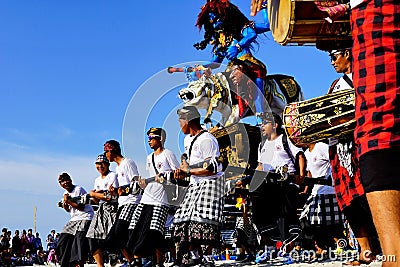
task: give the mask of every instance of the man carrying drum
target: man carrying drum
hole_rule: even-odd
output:
[[[356,237],[361,249],[359,259],[360,263],[370,263],[375,257],[371,254],[372,249],[369,241],[369,237],[376,236],[376,232],[373,223],[371,214],[360,179],[360,173],[358,161],[356,155],[356,149],[353,135],[352,133],[338,138],[329,138],[329,156],[332,168],[332,176],[334,180],[334,187],[339,206],[345,215]],[[349,49],[334,50],[330,51],[331,64],[335,69],[337,73],[343,73],[342,77],[334,81],[330,87],[328,93],[333,93],[341,90],[353,88],[352,77],[352,55],[350,47]],[[359,264],[358,262],[353,262],[353,266]]]
[[[260,233],[265,250],[256,262],[259,263],[266,261],[271,257],[270,253],[274,248],[274,241],[276,230],[279,230],[279,238],[283,243],[283,249],[289,252],[294,245],[294,241],[299,236],[300,232],[299,221],[296,212],[297,196],[299,192],[299,188],[292,182],[286,181],[278,182],[272,183],[263,182],[251,195],[253,206],[254,221]],[[294,146],[283,132],[281,117],[275,113],[262,113],[260,117],[262,118],[261,131],[263,141],[260,143],[258,157],[258,166],[256,170],[272,172],[278,172],[278,169],[286,165],[288,174],[294,174],[299,172],[300,177],[304,178],[306,173],[306,160],[302,149]],[[268,210],[264,210],[267,202]]]
[[[73,184],[71,177],[68,173],[63,173],[58,176],[59,185],[65,190],[63,198],[62,207],[65,211],[69,213],[71,217],[62,230],[56,249],[56,255],[60,258],[60,267],[78,266],[83,267],[89,252],[89,244],[86,235],[88,229],[94,214],[92,206],[82,203],[77,203],[71,199],[73,198],[87,194],[86,190],[80,186]]]

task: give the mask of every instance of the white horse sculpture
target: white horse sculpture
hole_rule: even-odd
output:
[[[206,118],[210,118],[214,109],[222,114],[222,124],[225,126],[238,122],[240,119],[250,115],[254,115],[254,104],[252,101],[252,94],[254,97],[254,90],[258,90],[254,83],[249,82],[249,78],[238,86],[228,77],[226,73],[218,73],[207,76],[203,76],[198,80],[189,83],[187,87],[180,90],[178,95],[184,102],[184,106],[195,106],[200,109],[207,109]],[[274,75],[267,75],[265,79],[265,98],[272,112],[282,115],[283,110],[287,103],[300,101],[304,99],[301,89],[298,83],[290,76],[279,74]],[[248,110],[243,110],[244,105]]]

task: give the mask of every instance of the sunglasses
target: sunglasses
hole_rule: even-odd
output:
[[[154,139],[159,139],[162,137],[158,135],[151,135],[149,136],[148,137],[149,142],[150,141]]]
[[[263,125],[267,125],[265,124],[271,123],[272,125],[272,121],[268,120],[263,120],[262,123]]]
[[[338,59],[338,56],[344,54],[341,52],[336,52],[338,53],[331,54],[330,57],[331,61],[335,61],[334,62]]]

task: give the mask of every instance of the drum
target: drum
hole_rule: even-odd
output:
[[[309,144],[324,140],[328,138],[337,137],[348,134],[354,131],[355,125],[355,89],[347,89],[308,100],[304,101],[291,103],[286,106],[283,113],[283,124],[288,137],[296,146],[306,146]]]
[[[275,41],[282,45],[290,44],[305,45],[303,44],[315,45],[322,50],[328,50],[348,47],[351,46],[351,28],[348,14],[330,23],[324,19],[329,15],[318,9],[315,2],[311,0],[268,0],[268,13],[271,31]]]

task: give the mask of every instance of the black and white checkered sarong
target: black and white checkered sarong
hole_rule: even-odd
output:
[[[164,234],[164,228],[166,220],[168,213],[168,207],[164,205],[151,205],[152,208],[152,215],[150,223],[150,229],[153,230],[159,231],[163,236]],[[146,204],[144,204],[140,203],[135,210],[132,217],[129,227],[129,229],[135,229],[136,225],[140,223],[139,219],[141,215],[143,209]]]
[[[338,203],[334,194],[329,194],[325,195],[314,195],[316,196],[311,195],[307,200],[303,208],[303,210],[300,216],[300,220],[305,219],[312,225],[335,225],[339,224],[342,225],[344,221],[344,217],[342,213],[339,208]]]
[[[130,222],[134,212],[137,206],[137,204],[128,203],[128,204],[123,205],[120,209],[118,217],[118,219]]]
[[[221,223],[224,200],[225,186],[225,176],[222,176],[215,179],[204,179],[197,183],[191,183],[189,186],[184,199],[182,203],[176,212],[175,216],[174,223],[179,223],[187,221],[194,221],[204,223],[217,224]]]
[[[77,220],[75,221],[71,221],[67,222],[67,223],[62,230],[61,233],[71,234],[72,235],[76,235],[77,232],[86,232],[89,227],[91,220]]]
[[[105,239],[109,231],[114,223],[116,219],[117,211],[118,207],[118,203],[103,202],[99,207],[99,209],[97,210],[88,230],[86,237],[90,238],[99,239]]]
[[[257,233],[257,228],[250,218],[248,218],[248,221],[245,225],[244,220],[244,218],[240,216],[238,218],[237,216],[235,228],[238,229],[242,230],[248,237],[255,235],[256,237]]]

